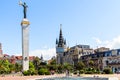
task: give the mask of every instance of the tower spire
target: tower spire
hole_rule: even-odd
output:
[[[60,24],[60,28],[59,39],[57,40],[56,38],[56,47],[57,59],[56,58],[57,64],[63,64],[63,60],[64,52],[68,51],[67,50],[66,45],[66,40],[64,40],[62,33],[62,24]]]
[[[59,37],[60,35],[59,39],[61,37],[62,39],[62,24],[60,24],[60,34]]]
[[[42,62],[43,60],[43,55],[41,53],[41,58],[40,58]]]
[[[62,33],[62,24],[60,24],[60,31],[59,38],[59,42],[58,46],[61,47],[65,46],[64,45],[64,39]]]
[[[62,30],[62,24],[60,24],[60,30]]]
[[[58,39],[56,39],[56,46],[58,43]]]

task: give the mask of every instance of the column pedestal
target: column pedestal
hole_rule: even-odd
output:
[[[29,70],[29,28],[30,22],[26,19],[24,18],[21,23],[22,29],[22,58],[23,60],[22,61],[23,71],[25,71]]]

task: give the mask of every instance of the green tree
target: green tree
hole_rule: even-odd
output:
[[[56,71],[59,73],[63,73],[64,69],[63,65],[59,64],[60,65],[56,65]]]
[[[29,69],[33,68],[34,70],[35,68],[33,64],[33,62],[29,62]]]
[[[89,67],[93,67],[92,68],[94,67],[94,63],[91,59],[89,62]]]
[[[73,65],[72,65],[68,63],[64,63],[64,65],[63,65],[65,70],[69,70],[69,71],[73,69]]]
[[[7,60],[0,60],[0,74],[6,73],[10,73],[10,62]]]
[[[49,63],[52,65],[56,65],[56,59],[54,59]]]
[[[22,65],[18,63],[15,63],[15,72],[18,72],[22,70]]]
[[[45,66],[48,64],[45,62],[41,62],[40,65]]]
[[[23,75],[27,76],[28,75],[32,75],[37,74],[37,73],[33,64],[33,62],[29,62],[29,70],[23,72]]]
[[[8,60],[3,60],[2,64],[3,66],[4,73],[10,73],[10,69],[9,66],[10,64]]]
[[[29,68],[28,72],[32,75],[37,74],[35,68],[33,64],[33,62],[29,62]]]
[[[3,60],[0,60],[0,74],[3,74],[4,72]]]
[[[85,64],[81,61],[79,62],[77,63],[79,64],[75,64],[76,69],[79,70],[83,70],[85,68]]]
[[[36,70],[38,70],[38,68],[40,64],[40,58],[39,57],[35,57],[34,61],[33,59],[33,63],[34,65]]]
[[[15,64],[11,64],[9,65],[10,71],[10,72],[14,72],[15,70]]]
[[[56,70],[56,65],[49,65],[51,64],[47,65],[47,68],[50,70]]]

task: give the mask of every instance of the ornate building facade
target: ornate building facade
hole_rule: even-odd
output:
[[[63,61],[67,63],[73,64],[73,65],[77,64],[80,60],[81,56],[86,55],[93,54],[93,49],[91,49],[89,45],[77,45],[75,46],[74,46],[68,49],[67,52],[64,53]]]
[[[60,27],[60,30],[59,39],[56,39],[56,54],[57,54],[56,58],[57,64],[61,64],[68,63],[74,65],[78,63],[80,61],[82,61],[88,68],[91,67],[96,68],[101,70],[99,71],[103,71],[104,69],[109,67],[110,68],[111,68],[113,73],[115,73],[120,72],[120,49],[115,49],[111,50],[108,48],[102,47],[95,49],[90,48],[90,46],[88,45],[76,45],[72,47],[68,48],[66,45],[66,41],[63,37],[62,33],[62,29]],[[93,62],[93,64],[92,65],[89,63]]]
[[[66,45],[66,41],[63,37],[62,33],[62,29],[60,27],[60,30],[59,39],[56,39],[56,51],[57,57],[56,58],[57,64],[59,64],[68,63],[73,64],[73,65],[78,63],[81,57],[81,56],[91,54],[93,54],[93,49],[91,49],[89,45],[77,45],[70,48],[69,49]],[[61,24],[60,26],[62,26]]]
[[[116,49],[110,50],[108,48],[104,49],[106,48],[103,49],[103,47],[99,48],[98,48],[96,52],[96,49],[94,54],[86,55],[82,56],[81,59],[84,63],[85,64],[89,67],[89,61],[93,61],[93,66],[96,68],[101,69],[99,70],[103,71],[103,69],[107,68],[111,68],[112,72],[115,73],[120,72],[120,49]]]

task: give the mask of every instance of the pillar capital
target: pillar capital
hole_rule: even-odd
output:
[[[29,20],[24,18],[21,23],[21,26],[29,26],[30,24],[30,22],[28,21]]]

